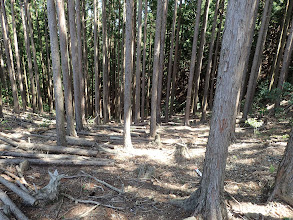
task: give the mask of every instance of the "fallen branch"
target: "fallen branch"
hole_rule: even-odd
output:
[[[4,185],[19,196],[23,201],[24,203],[29,205],[32,206],[35,204],[36,200],[35,198],[23,190],[12,183],[8,181],[2,177],[0,175],[0,183]]]
[[[7,193],[3,192],[0,188],[0,198],[5,205],[9,206],[11,212],[15,215],[18,220],[29,220],[18,208],[11,200],[6,194]]]

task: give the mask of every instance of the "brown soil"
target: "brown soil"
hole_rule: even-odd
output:
[[[95,137],[91,136],[82,136],[97,143],[107,143],[114,147],[117,153],[116,155],[102,154],[96,157],[101,158],[111,158],[115,160],[115,165],[107,167],[89,167],[77,166],[73,167],[55,166],[39,166],[31,165],[29,170],[25,172],[25,177],[28,183],[35,184],[37,188],[44,187],[49,181],[48,171],[52,172],[57,169],[59,173],[72,177],[61,180],[60,192],[70,195],[76,199],[97,201],[104,205],[111,205],[111,208],[89,204],[75,203],[62,195],[55,201],[42,207],[27,207],[21,204],[18,197],[3,186],[1,187],[30,219],[42,220],[49,219],[140,219],[183,219],[189,217],[191,214],[169,204],[169,200],[183,198],[191,194],[199,185],[200,178],[195,171],[195,167],[202,170],[206,145],[210,126],[199,124],[188,127],[182,126],[182,116],[172,117],[172,123],[162,125],[159,129],[161,144],[149,139],[146,134],[134,131],[137,135],[132,139],[135,150],[127,152],[122,149],[122,133],[106,127],[95,127],[89,122],[87,127],[90,132],[104,135]],[[293,208],[280,201],[276,200],[269,203],[265,203],[276,172],[287,142],[290,127],[288,118],[281,120],[270,118],[268,122],[263,128],[256,132],[249,127],[237,127],[236,139],[229,149],[229,155],[227,163],[225,187],[226,192],[226,201],[229,213],[230,219],[276,219],[293,218]],[[52,135],[54,131],[54,117],[48,114],[41,116],[31,113],[15,115],[6,107],[4,110],[5,118],[0,120],[0,132],[7,134],[12,138],[24,140],[34,143],[41,143],[55,145],[54,141],[35,137],[30,134]],[[125,194],[121,195],[88,177],[80,177],[81,170],[118,188],[125,190]],[[2,168],[17,174],[14,164]],[[149,124],[138,126],[142,131],[149,132]],[[121,130],[123,125],[112,123],[110,125]],[[150,173],[143,172],[150,169]],[[1,140],[0,144],[5,144]]]

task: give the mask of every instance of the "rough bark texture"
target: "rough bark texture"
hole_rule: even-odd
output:
[[[62,67],[63,79],[64,90],[65,100],[66,113],[67,121],[67,134],[71,136],[76,136],[76,133],[74,125],[73,111],[72,100],[71,83],[69,73],[69,62],[68,64],[69,59],[68,44],[67,32],[65,15],[64,8],[64,1],[62,0],[58,0],[56,1],[56,5],[58,16],[59,33],[60,39],[60,50],[62,55],[61,58]]]
[[[131,141],[130,127],[131,123],[131,93],[133,68],[133,36],[132,32],[133,28],[133,1],[131,0],[126,0],[126,16],[125,37],[125,54],[124,58],[125,66],[124,75],[125,73],[124,92],[124,131],[123,135],[124,141],[124,147],[129,149],[133,148]]]
[[[56,112],[56,119],[57,141],[57,145],[66,146],[66,136],[65,128],[64,105],[64,100],[62,87],[61,76],[60,57],[59,53],[59,49],[57,33],[57,28],[56,13],[54,0],[48,0],[47,3],[48,20],[50,33],[51,56],[52,60],[53,74],[54,87]]]
[[[195,63],[197,52],[197,43],[199,31],[199,25],[200,21],[201,9],[202,0],[198,0],[197,3],[196,19],[195,24],[193,40],[192,53],[190,65],[189,75],[188,82],[187,94],[186,103],[184,125],[189,125],[190,108],[191,102],[191,97],[193,81],[194,74],[195,68]]]
[[[256,2],[252,0],[230,0],[228,3],[226,22],[222,45],[217,82],[217,87],[211,123],[211,127],[206,152],[202,178],[199,189],[192,194],[188,199],[184,200],[182,207],[190,212],[194,211],[194,215],[200,215],[205,219],[227,219],[227,213],[223,198],[225,170],[228,148],[231,138],[230,136],[235,122],[234,117],[237,100],[237,96],[240,85],[240,80],[243,73],[246,55],[247,55],[247,45],[246,36],[250,35],[251,27],[251,18],[248,13],[256,9]]]
[[[162,22],[163,0],[158,0],[157,5],[156,25],[156,29],[154,47],[153,69],[152,84],[152,91],[151,106],[151,110],[150,131],[150,135],[151,137],[155,137],[156,131],[156,116],[157,96],[158,78],[159,66],[160,50],[161,28]]]
[[[293,130],[292,128],[291,132],[284,155],[278,169],[277,176],[276,176],[274,189],[269,199],[271,201],[273,198],[278,197],[286,202],[290,205],[293,206],[293,158]]]

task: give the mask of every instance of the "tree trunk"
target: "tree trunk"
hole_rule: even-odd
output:
[[[108,47],[107,28],[107,23],[106,4],[106,0],[102,0],[102,25],[103,45],[103,115],[104,123],[108,123],[109,121],[109,113],[110,115],[109,106],[109,90],[108,85],[109,81],[108,64]]]
[[[201,32],[201,36],[199,49],[198,54],[197,63],[195,71],[195,76],[194,103],[193,112],[194,114],[197,109],[198,95],[200,76],[202,69],[203,56],[206,38],[206,33],[208,18],[208,14],[209,10],[210,0],[206,0],[205,5],[204,13],[203,18],[203,22]]]
[[[27,16],[28,26],[31,42],[32,53],[33,55],[34,69],[35,79],[37,87],[38,108],[41,114],[43,111],[43,106],[41,92],[40,82],[39,77],[39,73],[37,60],[36,55],[36,50],[34,40],[33,29],[31,16],[30,9],[30,3],[27,2],[27,0],[24,0],[25,12]]]
[[[17,69],[18,80],[19,84],[20,92],[22,99],[22,103],[23,109],[25,112],[27,105],[26,100],[26,96],[25,91],[23,85],[23,73],[21,72],[20,57],[18,44],[18,40],[16,31],[16,27],[14,9],[14,0],[11,0],[11,7],[12,25],[14,42],[15,54]]]
[[[54,0],[48,0],[47,3],[48,22],[49,24],[50,36],[51,54],[53,71],[54,91],[55,95],[56,117],[57,142],[57,145],[64,146],[66,146],[66,134],[65,129],[64,106],[64,100],[62,88],[60,60],[59,49],[57,32],[57,28],[56,13]]]
[[[217,82],[217,86],[209,136],[206,152],[202,178],[199,189],[193,193],[189,198],[183,201],[182,207],[186,210],[193,212],[195,216],[200,216],[204,219],[227,219],[227,213],[224,201],[224,182],[226,161],[231,138],[231,133],[234,123],[233,116],[235,112],[237,100],[237,96],[240,85],[241,76],[243,73],[245,60],[247,53],[247,42],[246,38],[252,29],[250,12],[256,10],[256,1],[248,0],[230,0],[228,4],[225,28],[222,45]]]
[[[131,0],[126,0],[126,16],[125,37],[125,58],[124,56],[125,62],[125,67],[124,74],[125,72],[124,93],[124,134],[123,132],[124,140],[124,148],[131,149],[133,148],[131,141],[130,127],[131,123],[131,90],[132,86],[133,62],[133,37],[132,33],[133,29],[133,1]]]
[[[148,13],[147,6],[147,0],[145,0],[144,7],[144,35],[143,40],[144,38],[143,55],[142,72],[142,78],[141,87],[142,91],[141,98],[141,118],[143,122],[145,119],[145,89],[146,71],[146,54],[147,36],[147,22],[148,16],[147,11]]]
[[[160,50],[161,42],[160,44],[161,34],[162,19],[163,5],[163,0],[158,0],[157,5],[156,26],[155,38],[154,47],[153,69],[152,84],[152,91],[151,106],[151,110],[150,131],[150,136],[154,138],[156,134],[156,114],[157,98],[158,78],[159,68]]]
[[[214,19],[212,27],[211,40],[210,39],[209,51],[207,67],[205,68],[207,68],[205,77],[204,90],[203,100],[202,113],[201,121],[203,122],[207,121],[206,120],[208,95],[210,78],[212,65],[212,60],[214,48],[215,38],[216,32],[216,28],[217,22],[218,12],[220,0],[217,0],[216,2],[214,15]],[[224,2],[223,0],[222,2]]]
[[[13,107],[14,112],[18,114],[20,112],[18,98],[17,86],[15,80],[15,76],[13,58],[12,51],[9,36],[8,24],[5,9],[4,0],[2,0],[0,1],[1,7],[1,18],[2,32],[5,50],[6,55],[7,59],[6,58],[7,64],[7,66],[9,74],[10,81],[12,89],[12,93],[13,97],[14,109]]]
[[[65,100],[66,113],[67,123],[67,134],[71,136],[77,136],[74,125],[72,98],[71,85],[71,83],[69,75],[69,64],[68,41],[66,23],[64,8],[64,1],[62,0],[57,0],[56,2],[56,6],[58,17],[59,34],[60,40],[60,51],[62,55],[61,57],[62,69],[63,77],[63,81]]]
[[[265,6],[262,17],[261,27],[260,29],[255,52],[252,66],[247,89],[245,103],[243,111],[243,115],[242,118],[246,120],[252,105],[254,94],[257,83],[256,83],[260,72],[261,66],[263,49],[265,44],[268,28],[271,12],[273,1],[271,0],[267,0],[265,4]]]
[[[280,72],[280,76],[278,81],[278,85],[277,88],[280,92],[277,97],[274,108],[275,110],[280,107],[281,95],[281,91],[283,90],[283,86],[286,79],[287,73],[288,75],[289,66],[291,61],[291,57],[293,49],[293,20],[292,18],[290,32],[289,36],[287,40],[286,46],[283,59],[282,67]]]
[[[135,99],[136,97],[135,104],[135,112],[134,123],[136,124],[139,122],[140,118],[140,101],[141,77],[141,44],[142,26],[142,0],[139,0],[138,11],[138,22],[137,41],[137,51],[136,70],[136,92]]]
[[[193,40],[192,53],[190,64],[190,66],[188,82],[187,94],[186,103],[185,115],[184,122],[185,125],[189,125],[190,108],[191,102],[191,97],[193,82],[194,73],[195,69],[195,62],[197,54],[197,44],[199,31],[199,27],[201,11],[202,0],[198,0],[197,3],[196,19],[195,24]]]
[[[1,78],[0,80],[0,118],[3,118],[4,117],[3,113],[3,109],[2,94],[2,86],[3,82]],[[3,73],[3,69],[1,65],[0,67],[0,75],[4,74]]]
[[[275,179],[275,184],[274,189],[270,197],[269,196],[269,201],[271,201],[275,198],[277,197],[288,203],[289,205],[293,206],[293,187],[292,189],[293,181],[293,130],[292,128],[290,135],[283,157],[278,169],[277,175]]]
[[[165,0],[163,5],[162,24],[161,30],[161,34],[160,45],[161,43],[160,50],[159,66],[158,79],[158,86],[157,111],[157,116],[156,117],[159,124],[161,123],[161,105],[162,89],[163,77],[164,73],[165,61],[165,50],[164,52],[165,45],[166,27],[167,20],[168,4],[168,0]]]
[[[82,115],[81,106],[81,98],[80,77],[80,73],[78,57],[78,52],[77,35],[76,31],[75,14],[75,8],[74,1],[68,1],[68,9],[70,29],[71,49],[71,54],[73,69],[73,74],[74,94],[75,111],[76,125],[76,130],[79,131],[83,129]]]
[[[170,38],[170,49],[168,65],[167,80],[167,89],[166,94],[165,113],[165,122],[168,122],[169,118],[169,107],[170,91],[171,87],[172,69],[173,58],[174,42],[175,30],[177,14],[177,6],[178,4],[176,0],[174,4],[174,9],[172,25],[172,30]],[[201,2],[201,0],[198,0],[198,2]]]

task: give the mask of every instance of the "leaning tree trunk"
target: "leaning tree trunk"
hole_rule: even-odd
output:
[[[198,38],[199,28],[201,9],[202,0],[198,0],[197,4],[196,19],[194,31],[193,42],[192,50],[192,54],[191,58],[189,74],[188,83],[187,94],[186,103],[185,114],[184,123],[185,125],[189,125],[190,109],[191,101],[191,97],[193,81],[194,74],[195,68],[195,63],[197,52],[197,42]]]
[[[224,187],[225,171],[228,149],[231,139],[231,132],[235,123],[234,116],[237,105],[237,97],[241,82],[240,81],[244,69],[245,59],[247,55],[247,43],[246,38],[252,30],[251,17],[249,12],[256,10],[256,1],[252,0],[229,0],[228,5],[225,27],[225,31],[223,37],[217,81],[217,87],[214,104],[209,137],[206,152],[202,178],[199,189],[193,193],[188,199],[184,200],[181,206],[186,210],[193,212],[196,216],[200,215],[204,219],[227,219],[227,213],[224,201]]]
[[[292,128],[290,135],[290,137],[287,144],[286,149],[281,162],[278,169],[277,176],[276,176],[274,189],[270,197],[269,196],[269,201],[273,200],[276,196],[277,197],[283,200],[289,204],[289,205],[293,206],[293,154],[293,130]]]
[[[56,13],[54,0],[48,0],[47,3],[47,7],[48,19],[50,34],[51,56],[52,60],[54,88],[55,97],[56,115],[56,119],[57,141],[57,145],[62,146],[66,146],[66,135],[65,128],[64,105],[64,100],[62,88],[60,60],[59,49],[57,32],[57,28]]]
[[[17,87],[15,80],[15,76],[13,58],[12,51],[9,36],[8,24],[6,15],[4,1],[2,0],[0,1],[1,7],[1,18],[2,32],[4,43],[5,51],[7,59],[7,64],[9,75],[10,80],[12,89],[13,100],[14,106],[14,111],[15,113],[19,113],[20,109],[19,108],[18,96]]]

